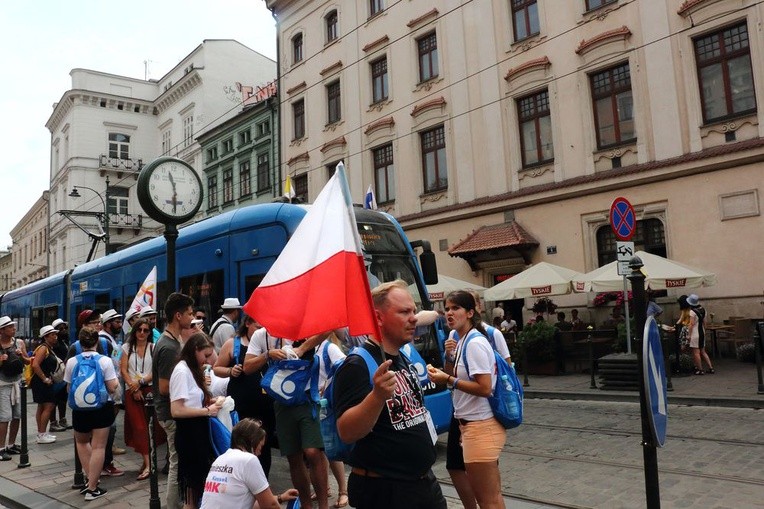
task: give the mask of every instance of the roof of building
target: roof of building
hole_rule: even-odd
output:
[[[515,221],[509,221],[509,222],[497,225],[489,225],[483,226],[475,230],[464,239],[453,245],[448,251],[451,256],[457,256],[463,254],[500,248],[516,248],[523,247],[538,246],[539,242],[527,232]]]

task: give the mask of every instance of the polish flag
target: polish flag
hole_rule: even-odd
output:
[[[362,249],[343,163],[339,162],[334,174],[318,196],[275,262],[243,308],[248,315],[254,318],[274,336],[299,340],[333,329],[348,327],[351,335],[373,334],[379,339],[375,314],[373,309]]]

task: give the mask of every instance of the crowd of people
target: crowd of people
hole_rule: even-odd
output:
[[[81,491],[86,501],[98,499],[108,491],[99,484],[101,477],[125,475],[112,461],[120,451],[114,444],[118,424],[123,428],[125,444],[143,459],[136,480],[149,478],[149,437],[145,401],[153,393],[156,414],[155,445],[167,444],[167,489],[164,502],[168,508],[278,507],[283,502],[299,499],[301,507],[330,507],[329,471],[337,481],[338,491],[334,507],[379,508],[446,508],[446,503],[432,468],[436,458],[436,431],[424,403],[422,380],[402,348],[411,342],[423,320],[404,281],[392,281],[373,288],[372,297],[381,337],[349,337],[346,330],[329,331],[304,339],[275,338],[253,318],[243,313],[238,298],[225,298],[219,319],[205,330],[206,313],[187,295],[172,292],[164,303],[165,330],[157,330],[157,311],[150,307],[126,312],[127,325],[117,310],[84,310],[77,315],[77,340],[69,346],[69,324],[59,318],[39,331],[40,343],[29,356],[23,342],[15,338],[16,321],[0,316],[0,461],[20,452],[15,443],[19,427],[18,382],[26,365],[31,365],[31,391],[36,405],[37,444],[55,443],[55,433],[73,428],[76,449],[87,482]],[[511,366],[512,362],[503,333],[518,326],[499,305],[490,314],[497,328],[483,321],[479,294],[457,290],[446,297],[444,318],[450,333],[444,343],[444,368],[426,367],[429,381],[452,390],[453,412],[447,446],[447,469],[465,509],[504,507],[498,459],[507,439],[505,429],[494,416],[488,401],[496,381],[497,353]],[[355,444],[348,459],[349,477],[343,462],[327,460],[315,400],[294,404],[275,400],[262,389],[263,376],[268,367],[288,359],[300,359],[315,363],[319,374],[314,389],[321,395],[333,375],[337,430],[342,441]],[[696,294],[679,298],[681,314],[676,327],[685,329],[698,374],[715,372],[704,350],[703,309]],[[209,421],[222,413],[226,396],[231,398],[240,422],[232,427],[230,449],[216,454]],[[292,488],[276,495],[270,490],[271,449],[277,447],[288,460]],[[350,345],[364,349],[378,365],[372,376],[360,355],[345,357]],[[560,330],[576,330],[583,325],[575,309],[570,323],[561,311],[555,324]],[[91,386],[82,381],[86,375],[96,382]],[[67,420],[67,401],[71,410],[71,426]]]

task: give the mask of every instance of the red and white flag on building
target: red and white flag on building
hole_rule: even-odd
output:
[[[274,336],[293,339],[303,339],[335,328],[348,327],[351,335],[373,334],[378,337],[376,317],[373,309],[362,249],[343,163],[339,162],[335,173],[318,196],[278,258],[242,309],[254,318]]]

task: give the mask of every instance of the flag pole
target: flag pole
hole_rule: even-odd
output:
[[[336,167],[341,187],[352,229],[357,253],[357,260],[364,275],[366,271],[363,256],[363,252],[353,207],[352,198],[346,176],[344,161],[340,161]],[[382,344],[382,338],[376,318],[375,310],[371,296],[371,289],[369,283],[368,278],[363,278],[368,304],[374,316],[374,337]],[[382,348],[383,354],[384,358],[384,352]]]

